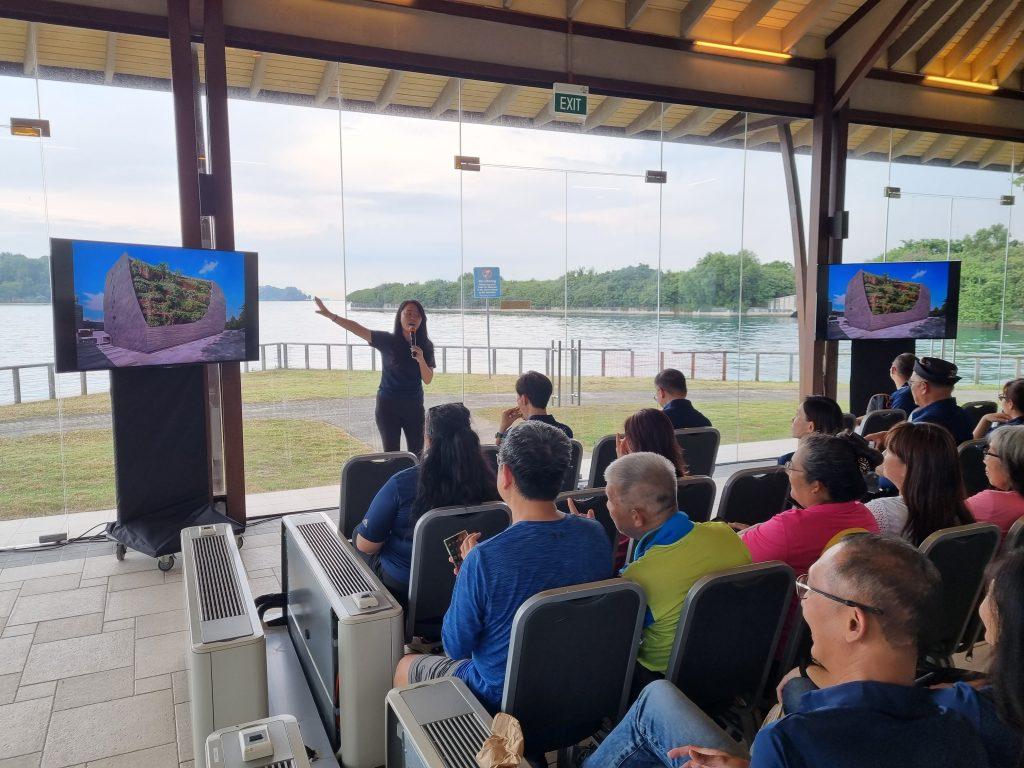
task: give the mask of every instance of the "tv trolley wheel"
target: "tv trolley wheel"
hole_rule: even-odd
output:
[[[240,534],[235,536],[236,545],[240,550],[244,544],[244,536]]]
[[[115,546],[115,556],[118,561],[122,561],[125,559],[127,548],[124,544],[118,543]]]
[[[175,561],[175,556],[173,554],[160,557],[157,564],[160,571],[166,572],[171,570],[173,568]]]

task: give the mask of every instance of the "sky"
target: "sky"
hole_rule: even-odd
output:
[[[232,99],[230,106],[236,247],[260,253],[260,284],[287,286],[337,299],[349,291],[392,281],[452,280],[476,266],[499,266],[505,279],[558,278],[568,270],[590,268],[600,271],[643,263],[669,270],[687,269],[708,252],[750,249],[763,261],[793,260],[789,217],[780,154],[630,139],[390,116]],[[49,236],[172,245],[180,243],[171,95],[165,92],[48,81],[0,76],[0,102],[12,115],[50,119],[53,137],[42,140],[0,136],[0,249],[36,256],[47,253]],[[1005,223],[1011,209],[994,201],[1008,190],[1007,173],[934,168],[851,159],[846,177],[851,236],[845,247],[846,260],[874,259],[907,238],[959,236],[995,222]],[[454,171],[454,155],[478,155],[485,167],[479,172]],[[811,159],[800,155],[798,165],[806,222]],[[663,168],[669,173],[666,185],[645,184],[644,171]],[[904,189],[901,200],[886,200],[881,192],[888,183]],[[952,194],[985,199],[949,201]]]
[[[130,257],[152,264],[166,263],[173,272],[183,275],[212,281],[219,285],[225,294],[226,318],[238,316],[245,299],[244,256],[238,252],[216,251],[96,242],[76,242],[73,248],[74,270],[74,288],[77,301],[82,306],[84,319],[101,321],[103,317],[103,295],[106,276],[111,266],[126,252]]]
[[[848,264],[834,265],[829,268],[829,294],[834,308],[839,311],[845,310],[845,296],[848,283],[858,270],[862,269],[875,275],[886,275],[893,279],[924,284],[929,290],[932,309],[938,308],[945,302],[948,291],[949,275],[950,271],[947,262],[890,262],[871,264]]]

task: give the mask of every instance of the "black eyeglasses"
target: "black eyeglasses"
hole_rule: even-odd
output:
[[[999,455],[993,452],[990,448],[986,446],[982,451],[982,456],[990,456],[994,458],[1001,459]]]
[[[805,472],[805,470],[800,469],[794,466],[792,460],[787,460],[783,466],[784,470],[788,472]]]
[[[996,398],[1000,401],[1005,401],[1009,398],[1004,394],[998,394]]]
[[[800,596],[801,600],[806,598],[808,593],[813,592],[846,606],[851,607],[859,608],[869,613],[877,615],[883,615],[884,611],[882,609],[844,598],[835,595],[810,586],[807,582],[808,578],[807,574],[803,574],[796,579],[795,585]]]

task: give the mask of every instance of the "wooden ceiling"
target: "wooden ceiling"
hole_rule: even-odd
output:
[[[780,125],[788,125],[797,148],[809,147],[811,122],[734,111],[592,95],[585,123],[561,123],[550,114],[551,91],[544,89],[280,55],[230,49],[226,58],[231,97],[299,104],[440,119],[458,119],[460,103],[462,120],[478,122],[720,145],[768,148],[778,145]],[[137,87],[169,88],[170,66],[169,45],[165,39],[0,19],[0,73]],[[928,27],[928,33],[908,46],[901,35],[889,48],[887,64],[899,67],[922,63],[922,71],[986,81],[1002,67],[1019,68],[1024,52],[1024,0],[931,0],[909,24],[903,34]],[[856,157],[995,169],[1020,168],[1024,159],[1024,143],[851,125],[848,150]],[[689,5],[671,0],[655,0],[639,10],[668,9],[684,14],[697,3],[706,6],[704,13],[737,27],[738,19],[756,5],[757,25],[784,30],[803,14],[808,35],[830,34],[857,9],[854,3],[818,0],[766,2],[734,0],[690,0]],[[976,11],[951,35],[953,13],[963,5],[960,17],[967,18],[966,3],[978,5]],[[947,14],[928,10],[937,3],[956,7]],[[513,11],[531,0],[511,0]],[[808,25],[806,15],[815,10],[816,23]],[[588,4],[607,0],[583,0],[581,14]],[[971,27],[986,24],[985,35]]]

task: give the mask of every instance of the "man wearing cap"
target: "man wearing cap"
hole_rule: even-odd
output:
[[[933,423],[944,427],[951,433],[958,444],[972,439],[973,426],[970,417],[957,405],[956,400],[952,395],[954,386],[960,379],[956,365],[940,358],[922,357],[914,365],[913,372],[907,383],[917,407],[909,416],[909,421],[916,423]],[[885,432],[865,436],[869,441],[878,442],[884,439]]]

